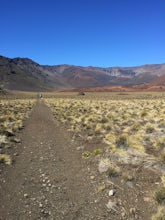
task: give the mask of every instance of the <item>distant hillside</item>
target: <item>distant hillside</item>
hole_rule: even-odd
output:
[[[16,90],[42,91],[53,90],[69,90],[74,89],[89,88],[112,87],[121,86],[132,87],[145,84],[150,85],[154,85],[158,86],[160,85],[165,86],[165,64],[147,65],[136,67],[111,67],[107,68],[93,67],[85,67],[69,65],[58,65],[52,66],[44,65],[40,65],[33,61],[27,58],[16,58],[12,59],[0,56],[0,81],[6,88]]]
[[[0,77],[1,83],[3,83],[4,84],[6,88],[10,89],[21,90],[33,90],[31,91],[47,90],[56,88],[60,87],[60,83],[57,78],[54,82],[52,78],[52,77],[47,74],[43,67],[29,59],[25,58],[19,58],[11,59],[0,56]]]
[[[154,85],[161,86],[165,86],[165,74],[163,75],[162,75],[156,78],[157,79],[153,81],[152,84]]]

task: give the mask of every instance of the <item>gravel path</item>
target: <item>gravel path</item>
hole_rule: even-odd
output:
[[[0,181],[0,220],[11,220],[52,219],[57,220],[64,219],[68,220],[73,219],[101,219],[96,217],[97,214],[95,205],[93,201],[94,192],[92,192],[92,184],[89,184],[87,167],[84,166],[80,153],[76,149],[75,143],[73,143],[67,133],[54,122],[52,114],[49,108],[43,102],[38,102],[34,108],[29,119],[26,123],[25,128],[21,136],[21,144],[18,148],[19,153],[14,164],[13,165],[5,169]]]

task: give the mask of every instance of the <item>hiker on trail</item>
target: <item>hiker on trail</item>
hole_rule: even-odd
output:
[[[43,97],[41,93],[37,95],[37,98],[41,99]]]

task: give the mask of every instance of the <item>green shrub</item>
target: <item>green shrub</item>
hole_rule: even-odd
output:
[[[95,149],[93,152],[94,155],[98,155],[103,153],[103,150],[101,149]]]
[[[165,186],[161,186],[155,193],[155,199],[159,204],[163,204],[161,203],[165,202]]]
[[[88,151],[86,151],[82,153],[82,157],[87,158],[89,158],[91,155],[92,154]]]

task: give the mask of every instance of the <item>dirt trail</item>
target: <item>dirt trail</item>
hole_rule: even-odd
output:
[[[107,211],[106,209],[97,207],[94,201],[94,188],[89,180],[88,171],[88,167],[83,164],[84,163],[79,152],[75,150],[77,146],[71,140],[67,133],[54,122],[52,114],[49,108],[43,102],[38,102],[32,111],[31,116],[26,123],[25,128],[21,135],[21,146],[17,146],[18,155],[15,162],[12,166],[7,167],[1,174],[0,183],[0,220],[16,220],[51,219],[57,220],[64,219],[68,220],[72,219],[112,219],[103,213]]]

